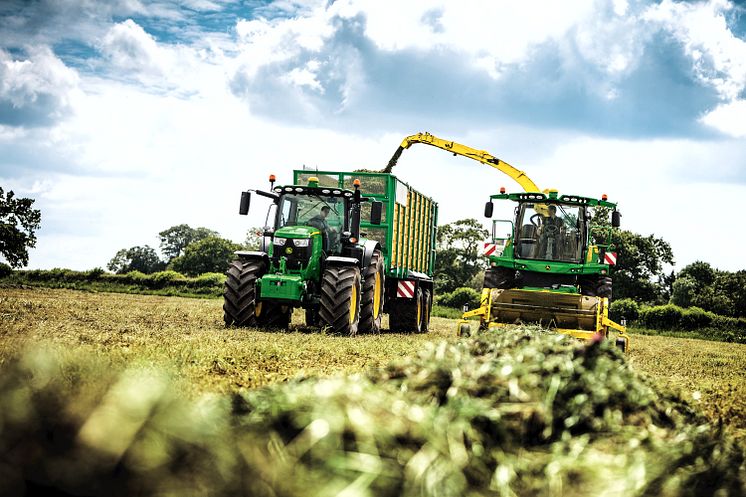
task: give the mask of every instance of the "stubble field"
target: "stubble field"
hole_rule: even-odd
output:
[[[40,289],[0,289],[0,365],[25,349],[44,347],[63,358],[82,355],[115,370],[136,366],[170,371],[181,392],[191,398],[208,392],[223,393],[254,388],[295,378],[360,372],[384,366],[397,358],[413,355],[429,341],[457,342],[455,320],[434,317],[428,334],[381,333],[350,338],[323,334],[303,326],[302,313],[296,312],[290,332],[272,332],[249,329],[225,329],[222,322],[221,300],[213,300]],[[652,378],[660,386],[674,391],[714,421],[728,426],[736,437],[743,440],[746,434],[746,345],[654,336],[634,335],[628,359],[634,369]]]

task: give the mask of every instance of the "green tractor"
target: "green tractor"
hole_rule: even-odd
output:
[[[242,193],[239,214],[247,215],[252,193],[272,200],[259,251],[237,251],[237,258],[229,267],[224,288],[224,319],[226,326],[247,326],[263,328],[289,328],[293,308],[304,308],[306,324],[311,327],[322,326],[335,333],[352,335],[361,332],[377,332],[381,329],[383,312],[389,313],[389,329],[397,331],[427,331],[432,303],[432,282],[437,204],[391,174],[320,171],[313,173],[296,169],[292,185],[274,186],[274,176],[270,176],[271,191],[249,190]],[[359,177],[366,182],[368,193],[363,197]]]

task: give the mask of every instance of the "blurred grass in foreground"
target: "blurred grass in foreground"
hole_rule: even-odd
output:
[[[258,389],[222,395],[209,394],[188,400],[172,382],[171,373],[142,364],[124,369],[112,368],[104,358],[35,347],[3,362],[0,377],[0,495],[60,491],[83,495],[236,495],[271,496],[340,495],[353,496],[422,495],[655,495],[667,496],[742,495],[746,492],[744,449],[682,401],[658,389],[636,373],[614,347],[605,342],[587,345],[565,337],[530,328],[512,328],[450,343],[429,343],[417,354],[363,374],[295,380]]]

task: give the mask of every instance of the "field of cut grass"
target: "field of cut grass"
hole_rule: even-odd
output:
[[[134,365],[169,370],[183,393],[190,398],[209,392],[223,393],[280,382],[301,376],[327,376],[339,373],[354,373],[384,366],[395,359],[413,355],[431,341],[456,342],[456,320],[434,317],[428,334],[383,333],[376,335],[363,335],[352,338],[326,335],[302,326],[302,313],[296,312],[291,332],[270,332],[247,329],[224,329],[222,321],[221,301],[183,298],[38,289],[0,289],[0,365],[24,349],[46,347],[61,357],[83,355],[116,370]],[[657,384],[672,389],[715,422],[723,421],[742,440],[746,434],[746,345],[667,337],[634,335],[629,360],[634,369],[651,377]]]

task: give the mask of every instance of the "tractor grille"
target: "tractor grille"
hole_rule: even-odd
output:
[[[295,247],[290,238],[284,247],[279,247],[275,246],[272,260],[275,266],[279,266],[280,257],[283,256],[287,258],[286,265],[287,269],[296,270],[301,268],[307,266],[312,252],[312,247]]]

